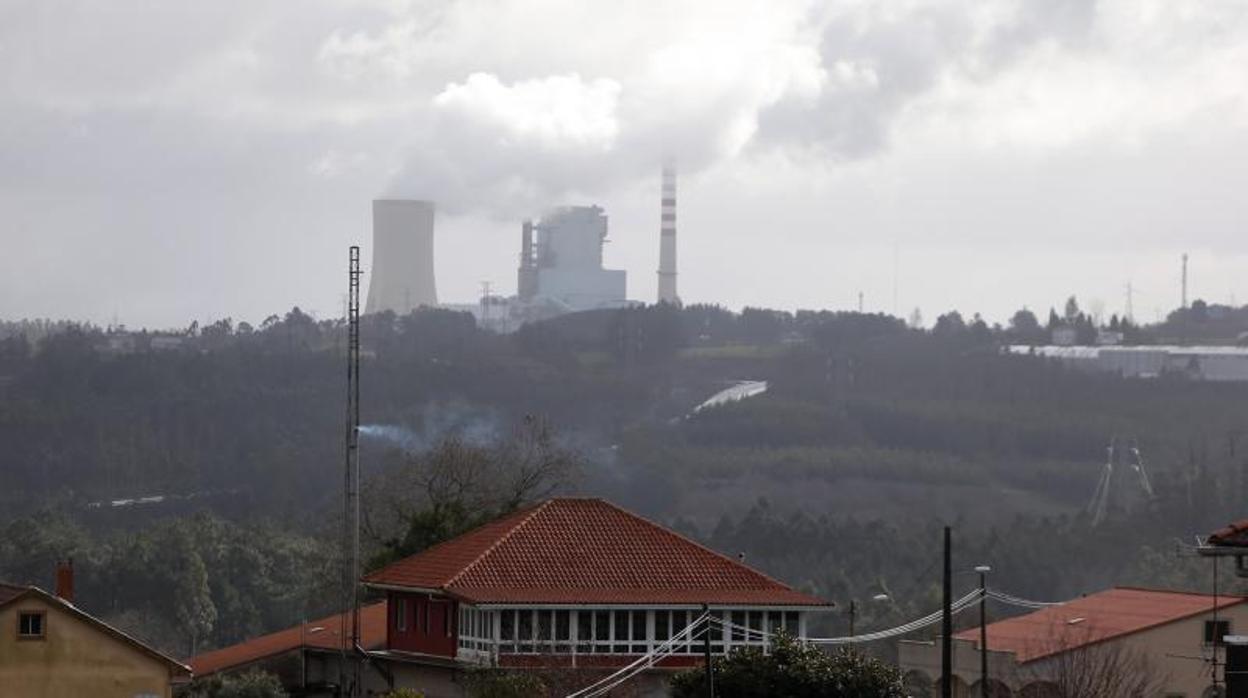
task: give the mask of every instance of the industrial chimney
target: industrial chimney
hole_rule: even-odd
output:
[[[535,252],[533,223],[529,220],[525,220],[522,225],[522,239],[520,261],[518,272],[518,287],[517,294],[519,298],[525,301],[531,301],[537,293],[538,287],[538,273]]]
[[[429,201],[409,200],[374,200],[373,205],[373,260],[365,313],[372,314],[388,310],[404,316],[420,306],[435,306],[437,302],[433,253],[434,203]]]
[[[657,300],[661,303],[680,304],[677,292],[676,206],[676,178],[674,162],[669,161],[664,164],[662,171],[660,260],[658,274],[658,289]]]

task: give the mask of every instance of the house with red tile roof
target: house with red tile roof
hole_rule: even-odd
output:
[[[233,645],[200,654],[187,660],[196,678],[207,677],[220,672],[235,672],[257,669],[276,674],[285,686],[300,689],[304,692],[331,691],[339,684],[339,658],[349,644],[342,639],[351,634],[349,629],[344,633],[350,614],[340,613],[308,622]],[[385,642],[386,605],[385,601],[361,606],[361,645],[368,650],[383,650]]]
[[[600,498],[554,498],[523,509],[363,577],[367,586],[387,594],[388,612],[386,654],[449,657],[463,663],[493,666],[559,665],[573,667],[622,666],[671,638],[700,615],[704,606],[728,623],[767,632],[783,630],[803,638],[810,613],[830,610],[830,603],[798,590]],[[712,653],[723,654],[738,646],[763,643],[763,636],[742,631],[712,634]],[[688,666],[698,661],[702,647],[695,642],[665,661],[664,666]]]
[[[987,627],[990,684],[999,696],[1046,696],[1045,690],[1061,680],[1059,673],[1077,671],[1081,664],[1107,663],[1107,657],[1116,656],[1124,664],[1149,667],[1163,687],[1159,695],[1192,698],[1213,697],[1213,653],[1225,637],[1248,629],[1248,599],[1243,597],[1124,587],[1117,587],[1022,615],[991,623]],[[934,696],[942,673],[939,642],[902,642],[899,655],[901,667],[907,673],[908,685],[932,687]],[[954,695],[979,696],[981,677],[978,627],[954,635]]]
[[[462,695],[464,671],[494,667],[607,672],[635,660],[676,635],[708,608],[711,614],[743,628],[805,636],[809,614],[831,610],[832,604],[789,586],[646,519],[598,498],[554,498],[522,509],[364,576],[363,583],[386,599],[362,609],[363,644],[368,651],[367,687],[380,691],[396,687],[418,688],[431,698]],[[257,666],[278,671],[292,693],[315,696],[336,686],[343,616],[334,616],[191,658],[196,676]],[[763,642],[763,636],[716,626],[711,631],[712,652],[719,654]],[[700,663],[703,649],[699,638],[657,663],[658,674]],[[320,662],[307,681],[302,673],[309,659]],[[288,662],[283,670],[274,660]]]

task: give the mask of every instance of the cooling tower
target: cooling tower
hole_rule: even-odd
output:
[[[660,260],[658,274],[658,285],[657,300],[661,303],[680,304],[677,289],[676,208],[676,177],[674,163],[668,162],[662,168],[661,216],[660,225]]]
[[[402,316],[421,306],[435,306],[437,302],[433,255],[434,206],[433,202],[414,200],[374,200],[373,205],[373,260],[365,312],[369,314],[390,310]]]

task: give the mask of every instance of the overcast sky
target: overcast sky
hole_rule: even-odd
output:
[[[86,2],[0,0],[0,318],[49,317],[169,327],[226,317],[253,322],[296,305],[324,317],[341,313],[347,245],[358,242],[370,254],[370,200],[384,195],[434,199],[439,207],[436,236],[439,295],[445,301],[471,301],[484,281],[514,293],[520,219],[557,203],[599,203],[612,220],[607,266],[629,270],[629,297],[653,302],[658,249],[658,170],[665,152],[679,158],[680,292],[685,301],[792,308],[853,308],[861,291],[867,309],[934,317],[951,308],[1001,321],[1022,305],[1044,312],[1073,292],[1087,306],[1120,313],[1133,283],[1137,318],[1149,320],[1179,303],[1179,255],[1191,254],[1191,295],[1219,302],[1248,302],[1248,8],[1243,0],[1056,0],[948,2],[612,1],[575,0]]]

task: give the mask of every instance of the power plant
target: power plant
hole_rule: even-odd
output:
[[[438,302],[434,275],[433,240],[435,206],[432,201],[383,199],[373,201],[373,259],[365,312],[369,314],[389,311],[403,316],[422,306],[436,306]]]
[[[525,221],[522,226],[520,263],[518,271],[518,302],[537,311],[538,315],[555,314],[618,306],[626,301],[626,271],[603,269],[603,248],[608,232],[608,219],[600,206],[571,206],[553,209],[537,222]]]
[[[522,221],[516,296],[490,295],[488,282],[479,304],[438,304],[433,262],[435,205],[431,201],[387,199],[373,201],[373,263],[365,310],[367,314],[391,311],[401,316],[425,306],[473,312],[479,323],[497,331],[513,331],[525,322],[574,312],[627,306],[627,274],[624,270],[604,268],[604,247],[608,240],[608,218],[601,205],[565,206],[550,209],[538,219]],[[661,169],[659,248],[657,302],[680,304],[677,284],[676,210],[676,169],[670,160]]]
[[[669,161],[663,166],[661,175],[660,228],[660,257],[658,273],[658,281],[657,302],[662,303],[677,304],[681,303],[677,292],[676,205],[676,176],[674,163]]]

